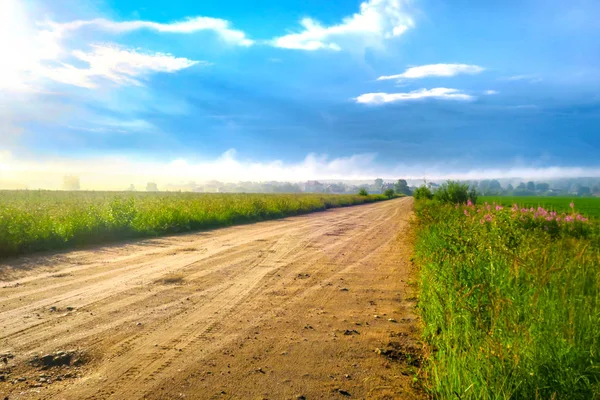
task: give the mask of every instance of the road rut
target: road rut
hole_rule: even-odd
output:
[[[411,382],[419,366],[416,317],[413,313],[415,300],[411,285],[410,244],[406,237],[413,199],[403,198],[379,203],[332,210],[273,221],[82,250],[20,258],[0,263],[0,354],[10,355],[0,367],[0,392],[11,399],[109,399],[238,398],[242,399],[331,398],[422,398]],[[79,365],[35,368],[28,364],[35,356],[60,351],[75,351]]]

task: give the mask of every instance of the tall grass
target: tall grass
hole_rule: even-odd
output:
[[[100,192],[0,191],[0,257],[4,257],[38,251],[65,248],[84,244],[99,243],[126,238],[155,236],[165,234],[190,231],[277,218],[333,208],[373,202],[388,199],[382,195],[358,196],[354,195],[286,194],[217,194],[175,193],[139,193],[135,194]]]
[[[493,205],[479,206],[474,205],[458,206],[422,201],[417,207],[417,240],[415,257],[420,269],[420,293],[419,304],[424,324],[424,336],[430,350],[430,359],[426,371],[429,388],[435,398],[450,399],[600,399],[600,239],[598,223],[571,211],[564,215],[541,209],[511,208]]]

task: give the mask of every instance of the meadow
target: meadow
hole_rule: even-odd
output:
[[[153,236],[213,228],[278,218],[334,208],[368,203],[388,199],[382,195],[358,196],[354,195],[306,194],[224,194],[166,193],[23,191],[0,191],[0,258],[39,251],[68,248],[81,245],[102,243],[121,239]]]
[[[516,203],[526,207],[536,207],[540,206],[557,211],[567,211],[571,202],[575,203],[577,210],[588,216],[600,218],[600,197],[562,197],[526,196],[522,197],[502,196],[485,196],[479,198],[479,202],[497,203],[506,206],[511,206]]]
[[[416,244],[414,259],[419,268],[419,307],[423,322],[428,362],[424,370],[425,385],[435,399],[600,399],[600,225],[597,218],[599,199],[569,199],[537,198],[498,198],[496,204],[485,198],[459,205],[427,200],[417,201]]]

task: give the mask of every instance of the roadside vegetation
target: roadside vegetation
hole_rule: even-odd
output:
[[[451,193],[429,196],[426,189],[418,189],[415,194],[423,192],[416,204],[416,222],[417,240],[414,259],[420,269],[420,285],[419,306],[424,326],[424,337],[427,344],[428,360],[425,370],[425,382],[434,398],[449,399],[600,399],[600,223],[593,215],[578,213],[580,198],[574,203],[564,199],[535,199],[535,205],[526,198],[523,204],[503,201],[494,203],[480,198],[477,202],[470,198],[468,188],[449,184],[445,186]],[[600,206],[600,199],[586,199],[588,209]]]
[[[334,208],[374,202],[389,199],[387,195],[360,195],[296,194],[218,194],[170,193],[73,192],[30,191],[0,191],[0,258],[39,251],[67,248],[74,246],[112,241],[126,238],[147,237],[219,227],[278,218]]]
[[[495,202],[502,205],[507,206],[517,203],[528,208],[532,207],[536,208],[540,206],[562,212],[569,210],[569,204],[573,201],[576,203],[578,211],[588,216],[600,218],[600,197],[583,197],[579,198],[569,197],[544,197],[540,196],[522,197],[500,196],[486,196],[481,198],[481,201],[491,203]]]

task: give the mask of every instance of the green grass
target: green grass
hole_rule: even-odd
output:
[[[511,206],[515,203],[528,207],[536,207],[540,206],[553,209],[557,211],[568,211],[570,202],[574,202],[578,211],[591,217],[600,218],[600,197],[553,197],[531,196],[520,197],[502,196],[484,196],[478,198],[478,203],[488,202],[490,204],[494,202],[508,206]]]
[[[434,399],[600,399],[600,228],[597,220],[564,222],[564,215],[558,223],[507,208],[497,211],[495,207],[442,205],[432,202],[420,202],[417,206],[417,237],[415,260],[420,268],[420,285],[419,306],[424,325],[424,337],[429,349],[428,363],[425,368],[425,381]],[[569,209],[569,200],[536,198],[523,200],[533,206],[542,202],[564,210]],[[576,199],[575,204],[581,206],[585,199]],[[590,199],[589,205],[593,210],[595,199]]]
[[[355,195],[301,194],[208,194],[186,193],[136,193],[25,191],[0,191],[0,258],[37,251],[59,249],[94,243],[100,243],[127,238],[146,237],[218,227],[284,217],[333,208],[373,202],[388,199],[382,195],[359,196]]]

